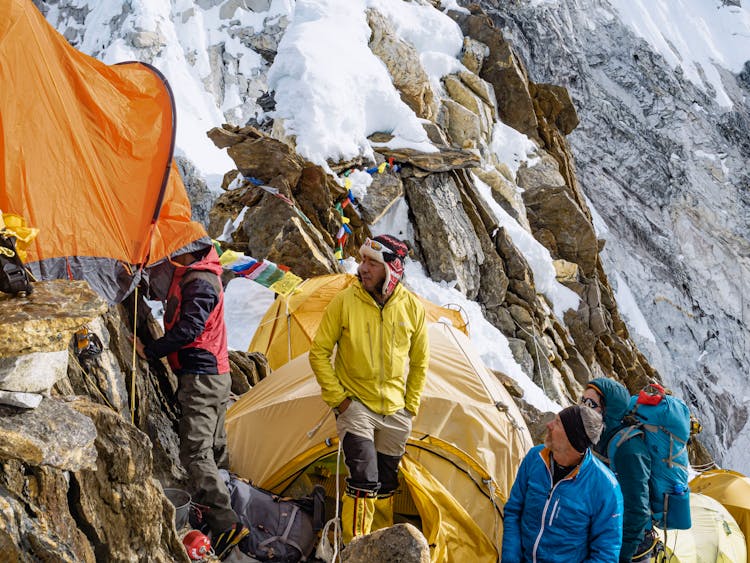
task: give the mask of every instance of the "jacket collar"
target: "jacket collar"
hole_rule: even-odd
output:
[[[592,454],[588,447],[581,461],[575,469],[562,480],[573,479],[587,470],[589,465],[592,463]],[[538,452],[551,475],[552,470],[551,463],[551,450],[545,446]]]

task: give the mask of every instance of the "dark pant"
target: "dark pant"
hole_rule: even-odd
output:
[[[377,494],[382,497],[392,494],[398,486],[398,466],[404,451],[404,447],[411,430],[411,417],[402,410],[390,415],[379,415],[371,411],[363,404],[354,400],[344,412],[337,417],[337,430],[342,440],[342,447],[349,472],[348,488]]]
[[[374,441],[346,432],[342,446],[346,464],[349,470],[350,475],[347,481],[349,488],[373,493],[377,492],[379,496],[386,496],[392,494],[398,486],[398,468],[401,456],[391,456],[376,451]]]
[[[211,531],[216,534],[227,529],[239,520],[231,507],[229,492],[223,480],[218,473],[219,468],[228,468],[228,461],[224,423],[231,385],[230,374],[208,375],[187,374],[178,376],[178,399],[181,409],[181,417],[179,421],[180,459],[188,474],[193,500],[197,503],[210,507],[204,517]]]

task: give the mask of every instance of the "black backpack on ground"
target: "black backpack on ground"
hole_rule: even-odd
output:
[[[320,486],[316,486],[311,496],[297,499],[284,498],[254,486],[232,475],[227,483],[233,509],[250,532],[238,545],[242,552],[261,561],[276,561],[286,563],[305,561],[312,555],[317,539],[317,532],[321,530],[325,522],[324,505],[325,490]]]
[[[23,292],[27,295],[31,294],[33,289],[23,264],[17,253],[15,246],[15,237],[0,232],[0,291],[14,295]]]

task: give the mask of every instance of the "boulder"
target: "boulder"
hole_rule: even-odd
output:
[[[548,187],[543,185],[528,189],[523,194],[529,220],[535,237],[550,250],[553,258],[562,258],[579,266],[584,276],[591,277],[595,276],[598,257],[598,245],[593,226],[586,215],[577,204],[571,191],[566,186]]]
[[[287,266],[297,275],[303,278],[332,273],[338,271],[337,262],[330,247],[314,226],[306,221],[286,202],[265,192],[261,197],[259,203],[248,210],[243,220],[242,227],[249,242],[247,248],[249,255],[259,258],[263,257],[275,263]]]
[[[227,152],[245,178],[256,178],[267,184],[279,177],[290,186],[296,185],[303,167],[303,161],[290,146],[250,126],[239,128],[225,125],[221,128],[213,128],[207,134],[218,148],[227,148]]]
[[[68,363],[68,348],[53,352],[38,352],[16,356],[0,358],[0,390],[18,392],[43,394],[48,393],[56,381],[66,374]]]
[[[473,168],[480,165],[480,156],[474,151],[451,148],[428,153],[406,148],[398,149],[391,149],[376,145],[373,149],[387,159],[393,157],[396,162],[410,164],[417,168],[429,173],[445,172],[456,169]],[[462,109],[458,103],[451,102]]]
[[[561,187],[566,185],[565,180],[559,170],[559,165],[556,159],[546,151],[540,150],[538,153],[538,158],[532,166],[528,166],[525,162],[518,168],[517,177],[518,186],[523,190],[531,189],[542,186],[549,187]]]
[[[348,563],[396,562],[405,563],[430,563],[430,548],[423,534],[414,526],[410,524],[396,524],[394,526],[376,531],[368,535],[354,538],[341,553],[341,562]]]
[[[502,208],[522,226],[528,230],[530,229],[521,192],[515,184],[507,178],[496,168],[492,167],[487,169],[479,168],[475,168],[471,170],[479,179],[490,187],[492,191],[492,197]]]
[[[469,37],[464,37],[461,59],[462,64],[471,72],[478,74],[480,73],[484,63],[490,53],[489,47],[486,45]]]
[[[239,396],[248,391],[260,381],[266,377],[270,371],[267,360],[263,354],[256,352],[251,353],[234,350],[230,350],[229,354],[232,382],[231,392],[236,395]]]
[[[482,138],[482,127],[481,120],[478,114],[468,109],[460,103],[452,100],[444,100],[443,105],[447,111],[448,118],[447,131],[453,146],[464,148],[476,148],[477,141]]]
[[[0,358],[14,357],[35,352],[45,352],[65,350],[74,332],[82,326],[105,312],[108,306],[90,287],[86,281],[54,280],[34,283],[34,291],[30,296],[22,297],[0,293]]]
[[[398,200],[404,196],[404,186],[399,174],[385,173],[383,174],[374,174],[372,184],[368,187],[366,195],[359,202],[359,206],[362,218],[364,222],[371,225],[376,223]]]
[[[548,123],[554,124],[563,135],[568,135],[578,126],[579,122],[578,116],[568,90],[564,87],[551,84],[546,84],[530,83],[530,92],[538,115],[544,116]]]
[[[67,402],[52,398],[46,398],[41,401],[38,407],[32,410],[22,410],[8,406],[0,406],[0,459],[15,459],[27,464],[37,466],[48,466],[71,471],[94,467],[97,454],[94,445],[96,430],[91,420],[75,411]]]

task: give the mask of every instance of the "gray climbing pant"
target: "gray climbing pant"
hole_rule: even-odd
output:
[[[178,400],[181,410],[179,425],[180,459],[188,474],[193,501],[209,508],[203,516],[212,532],[217,534],[229,528],[239,520],[231,507],[230,496],[224,481],[218,473],[218,468],[228,469],[228,458],[226,445],[225,416],[231,388],[231,378],[229,374],[208,375],[202,374],[184,374],[178,376]]]

